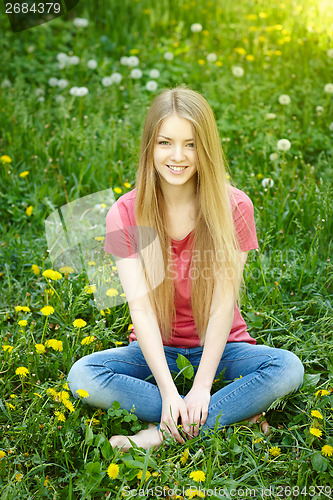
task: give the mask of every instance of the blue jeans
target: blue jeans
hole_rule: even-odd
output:
[[[304,369],[298,357],[287,350],[272,348],[262,345],[254,345],[244,342],[227,343],[216,372],[216,376],[225,368],[224,378],[230,382],[211,396],[207,420],[201,429],[213,429],[219,416],[219,428],[248,418],[265,410],[278,398],[295,391],[301,387],[303,381]],[[154,380],[137,341],[134,341],[127,346],[96,352],[80,359],[72,366],[68,376],[68,383],[73,395],[77,397],[76,390],[85,389],[90,396],[83,400],[90,405],[104,409],[110,408],[114,401],[119,401],[121,408],[131,411],[134,406],[134,413],[142,420],[150,422],[159,422],[161,417],[162,402],[159,390]],[[165,347],[164,349],[167,362],[171,372],[179,372],[176,362],[179,353],[185,356],[194,367],[195,371],[199,364],[204,347],[187,348]]]

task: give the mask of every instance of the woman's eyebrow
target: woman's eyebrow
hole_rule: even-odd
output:
[[[158,135],[158,137],[162,137],[170,141],[173,139],[170,138],[162,135]],[[192,138],[190,139],[188,139],[183,142],[195,141],[194,140],[193,138]]]

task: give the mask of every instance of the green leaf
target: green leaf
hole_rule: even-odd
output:
[[[184,376],[184,377],[188,379],[192,379],[194,375],[194,369],[193,367],[186,357],[180,354],[178,354],[177,362],[177,366],[180,371]]]
[[[323,472],[327,469],[328,463],[327,465],[327,461],[319,452],[315,452],[311,457],[311,462],[314,469],[319,472]]]
[[[313,388],[317,386],[320,379],[321,375],[320,373],[316,374],[312,374],[308,373],[309,374],[305,374],[304,379],[303,385],[302,389],[309,388]]]
[[[93,432],[91,428],[92,427],[86,426],[85,437],[85,444],[88,445],[92,445],[94,436]]]
[[[103,456],[106,460],[110,460],[113,455],[113,450],[111,445],[109,441],[107,440],[105,440],[101,448],[101,452]]]
[[[98,448],[99,447],[105,442],[106,438],[104,434],[100,434],[96,436],[95,439],[94,445]]]

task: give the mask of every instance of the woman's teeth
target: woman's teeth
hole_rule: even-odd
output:
[[[185,170],[186,166],[182,167],[178,167],[170,165],[166,165],[172,170],[177,171]]]

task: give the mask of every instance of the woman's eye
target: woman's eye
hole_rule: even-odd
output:
[[[194,148],[194,143],[190,143],[186,145],[190,147],[190,148]]]
[[[159,144],[162,145],[167,145],[168,143],[168,141],[160,141]]]

